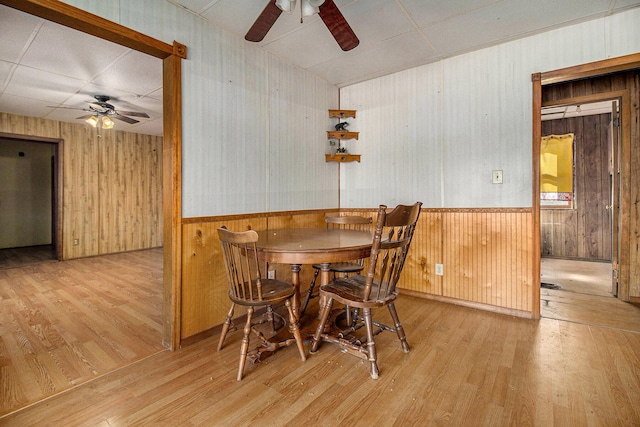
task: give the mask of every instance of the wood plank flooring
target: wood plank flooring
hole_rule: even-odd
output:
[[[161,343],[162,307],[162,249],[149,250],[59,262],[52,262],[0,270],[0,414],[6,413],[100,376],[117,368],[163,350]]]
[[[43,245],[39,246],[35,246],[16,248],[0,249],[0,269],[11,268],[28,265],[37,264],[45,262],[53,262],[57,260],[56,258],[55,251],[52,245]]]
[[[541,289],[541,317],[632,331],[640,333],[640,306],[624,302],[611,295],[611,264],[609,263],[543,258],[541,264],[541,281],[559,285],[561,290]]]
[[[611,297],[612,269],[611,263],[549,258],[541,258],[541,282],[558,285],[563,290],[570,292]]]
[[[340,425],[415,426],[583,426],[640,425],[640,332],[548,318],[529,320],[401,295],[396,303],[413,351],[402,353],[396,335],[386,332],[377,337],[381,379],[371,381],[366,363],[327,344],[302,363],[295,348],[286,348],[258,365],[249,364],[243,381],[235,381],[241,333],[231,333],[222,352],[216,352],[217,335],[173,352],[149,349],[147,354],[111,370],[79,381],[63,391],[50,393],[46,398],[0,416],[0,426],[102,426],[127,425],[179,426],[204,425],[336,426]],[[17,367],[6,360],[7,345],[0,349],[3,401],[12,381],[5,380],[5,371],[30,369],[29,362]],[[67,371],[82,371],[87,363],[80,357],[71,357]],[[88,269],[83,273],[63,273],[65,287],[84,275],[95,276]],[[112,275],[102,265],[116,263],[113,259],[101,260],[95,259],[99,277]],[[44,288],[36,273],[25,286]],[[0,283],[0,303],[5,304],[6,283]],[[158,280],[161,289],[161,266],[149,281]],[[48,335],[40,332],[28,337],[35,342]],[[84,316],[83,303],[75,301],[73,307]],[[141,280],[132,278],[113,279],[117,284]],[[130,331],[145,324],[134,317]],[[6,328],[6,321],[0,316],[0,327]],[[26,338],[18,343],[24,348],[28,343]],[[41,363],[42,368],[57,365]],[[127,265],[123,257],[117,263]],[[158,325],[157,344],[161,339]],[[382,321],[390,320],[385,312]]]
[[[234,334],[221,352],[215,352],[217,337],[212,337],[175,352],[164,351],[0,419],[5,426],[32,426],[46,419],[48,424],[69,426],[120,425],[188,426],[193,425],[247,426],[251,425],[290,426],[310,425],[327,426],[347,425],[406,426],[474,425],[499,426],[639,425],[640,407],[637,403],[640,395],[640,334],[549,319],[537,321],[511,317],[412,297],[401,297],[398,307],[409,335],[412,351],[404,355],[394,334],[384,333],[378,336],[381,377],[376,381],[369,378],[366,363],[328,344],[302,363],[294,347],[285,349],[262,363],[250,366],[242,382],[235,381],[240,334]]]

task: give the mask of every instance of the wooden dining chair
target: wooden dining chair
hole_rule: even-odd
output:
[[[379,207],[371,253],[366,270],[366,276],[358,275],[345,278],[341,276],[328,284],[320,287],[320,295],[326,298],[326,305],[322,308],[320,321],[312,342],[311,353],[316,353],[322,340],[340,345],[344,352],[350,353],[370,362],[370,374],[372,379],[378,379],[379,373],[374,336],[386,330],[396,332],[404,352],[409,352],[410,348],[394,304],[398,291],[397,287],[419,216],[422,203],[418,202],[413,205],[399,205],[388,213],[385,205]],[[362,320],[337,333],[325,332],[325,327],[330,315],[334,301],[362,310]],[[372,320],[372,309],[387,306],[393,321],[393,327]],[[358,339],[352,335],[363,325],[366,329],[366,336]]]
[[[325,223],[328,230],[333,229],[346,229],[362,231],[371,231],[372,217],[354,216],[331,216],[327,215],[325,218]],[[362,271],[364,266],[364,259],[357,259],[344,262],[331,263],[329,267],[334,279],[338,273],[347,278],[349,274],[358,273]],[[301,309],[301,314],[304,314],[310,300],[318,295],[313,294],[317,279],[322,267],[320,264],[313,264],[314,274]]]
[[[228,284],[228,295],[231,301],[231,306],[223,326],[217,349],[220,351],[230,327],[236,305],[247,306],[247,312],[243,338],[241,346],[241,353],[237,376],[238,382],[242,379],[249,348],[250,336],[253,331],[265,344],[264,334],[254,328],[253,314],[256,308],[272,306],[284,302],[289,314],[289,326],[294,337],[302,360],[306,359],[298,320],[292,309],[292,300],[296,290],[291,284],[278,280],[262,278],[256,247],[258,235],[255,231],[235,232],[229,230],[222,226],[217,230],[222,247]]]

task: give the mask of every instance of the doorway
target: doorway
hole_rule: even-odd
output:
[[[59,162],[60,140],[45,138],[32,139],[19,135],[1,134],[0,139],[0,216],[3,226],[0,235],[0,268],[6,268],[59,260],[61,259],[59,212],[61,196],[59,175],[61,170]]]
[[[180,322],[181,316],[179,300],[180,296],[181,236],[180,220],[181,216],[181,157],[182,136],[181,60],[187,57],[187,47],[175,41],[170,45],[100,17],[61,2],[42,3],[30,0],[23,0],[19,2],[11,2],[11,7],[44,19],[49,20],[162,59],[163,63],[163,186],[163,228],[164,232],[163,283],[163,345],[172,350],[178,348],[180,340]]]
[[[562,142],[572,141],[570,162],[572,187],[562,189],[569,192],[564,201],[547,203],[544,185],[540,189],[539,213],[540,221],[540,309],[541,317],[592,324],[613,326],[619,320],[610,314],[618,310],[617,304],[625,305],[617,299],[617,277],[619,234],[618,223],[620,192],[619,158],[621,135],[619,115],[622,96],[618,93],[608,92],[573,98],[553,97],[554,88],[550,88],[549,100],[542,103],[541,116],[540,179],[549,173],[544,170],[544,157],[547,153],[541,144],[550,139],[564,138]]]
[[[541,109],[542,135],[540,165],[541,182],[540,205],[541,277],[541,293],[546,289],[567,291],[597,296],[617,296],[617,275],[614,267],[617,263],[617,220],[618,208],[614,209],[615,201],[619,200],[618,170],[619,116],[618,100],[599,100],[592,102],[571,104],[571,99],[555,101]]]

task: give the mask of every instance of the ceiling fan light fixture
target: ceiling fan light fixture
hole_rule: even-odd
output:
[[[297,0],[276,0],[276,5],[279,9],[283,11],[283,12],[292,13],[295,7],[296,1]]]
[[[302,16],[311,16],[319,13],[319,7],[323,4],[325,0],[301,0],[301,12]],[[276,6],[284,12],[291,13],[295,10],[296,0],[276,0]]]
[[[301,4],[302,12],[302,16],[311,16],[315,14],[319,14],[319,8],[324,2],[324,0],[302,0]]]
[[[96,127],[98,123],[99,120],[98,117],[94,116],[91,116],[85,120],[86,122],[87,123],[93,127]]]
[[[102,129],[111,129],[114,127],[115,123],[107,116],[103,116],[102,119]]]

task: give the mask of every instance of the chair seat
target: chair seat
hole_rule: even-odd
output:
[[[383,306],[396,299],[398,293],[394,292],[383,297],[376,299],[371,298],[365,301],[364,297],[364,293],[366,285],[366,278],[360,275],[344,278],[340,278],[320,288],[321,293],[346,305],[356,308],[371,308]],[[374,283],[371,289],[371,296],[375,295],[378,290],[378,285]]]
[[[245,299],[240,299],[235,297],[231,294],[228,295],[231,301],[237,304],[247,306],[261,306],[275,304],[282,302],[294,295],[296,289],[290,284],[279,280],[269,279],[261,279],[262,285],[262,301],[256,299],[252,301]],[[252,290],[254,297],[258,294],[256,281],[252,281]]]
[[[349,273],[355,273],[359,272],[363,270],[363,265],[359,264],[355,262],[338,262],[334,263],[331,263],[329,267],[330,271],[334,272]],[[319,270],[323,269],[321,264],[313,264],[313,268]]]

